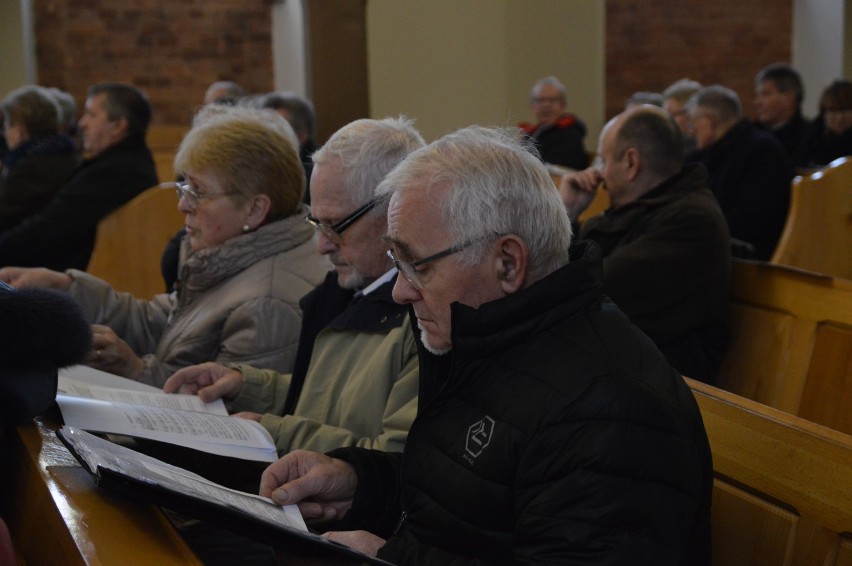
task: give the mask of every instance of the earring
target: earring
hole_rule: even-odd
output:
[[[245,223],[242,227],[242,232],[244,233],[248,233],[252,230],[250,225],[246,224]]]

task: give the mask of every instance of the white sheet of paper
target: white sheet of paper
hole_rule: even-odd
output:
[[[220,455],[267,462],[274,462],[277,458],[277,452],[271,436],[259,423],[249,420],[218,415],[78,397],[59,393],[57,399],[64,420],[67,425],[86,430],[133,436],[166,442]]]
[[[58,381],[58,390],[64,394],[95,399],[161,407],[189,411],[201,412],[228,416],[223,400],[219,399],[210,403],[204,403],[197,395],[173,394],[167,394],[158,389],[152,392],[101,386],[95,385],[69,377],[60,373]]]
[[[60,369],[58,373],[60,377],[65,377],[91,385],[139,391],[143,391],[163,393],[161,389],[130,379],[82,365],[77,365]]]

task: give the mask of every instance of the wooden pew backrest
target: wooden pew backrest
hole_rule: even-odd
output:
[[[173,166],[174,158],[181,142],[188,130],[186,126],[158,125],[149,128],[146,137],[146,141],[153,157],[159,181],[173,181],[177,177]]]
[[[713,534],[713,564],[720,566],[803,566],[807,565],[838,566],[852,564],[852,437],[699,382],[687,379],[701,410],[711,447],[715,477],[712,514]]]
[[[165,292],[165,285],[161,272],[161,257],[165,246],[184,224],[184,215],[177,210],[178,200],[174,190],[154,187],[147,190],[100,221],[97,231],[95,246],[87,271],[111,284],[115,290],[129,292],[138,298],[149,299],[157,294]]]
[[[793,180],[790,208],[784,230],[771,261],[775,263],[797,267],[834,276],[852,279],[852,176],[852,157],[844,157],[834,161],[822,169],[810,175],[797,177]]]
[[[735,261],[732,272],[732,332],[731,343],[717,383],[720,388],[852,435],[852,298],[852,282],[778,265],[759,262]]]

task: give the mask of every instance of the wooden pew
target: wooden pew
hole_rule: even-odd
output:
[[[201,564],[161,511],[153,506],[116,497],[100,489],[55,436],[55,427],[47,420],[40,418],[11,432],[8,438],[9,460],[5,465],[6,481],[3,487],[4,515],[18,553],[26,564],[77,565],[93,564],[184,565]]]
[[[787,265],[852,280],[852,199],[852,157],[843,157],[834,161],[822,169],[810,175],[796,177],[792,184],[790,208],[784,230],[772,258],[772,263]]]
[[[852,311],[852,281],[822,275],[774,264],[736,260],[732,272],[732,340],[717,383],[720,388],[848,434],[852,434]]]
[[[154,187],[147,190],[100,221],[97,231],[95,246],[86,271],[109,282],[116,290],[129,292],[139,298],[148,299],[166,290],[161,271],[161,257],[165,246],[184,224],[184,215],[177,210],[178,201],[174,189]]]
[[[807,565],[848,566],[852,563],[852,437],[696,381],[687,379],[701,410],[711,447],[715,477],[712,508],[713,546],[713,564],[720,566],[803,566]]]
[[[146,141],[151,151],[153,156],[158,177],[160,181],[173,181],[176,177],[173,165],[174,158],[178,148],[184,136],[188,130],[186,126],[163,125],[159,125],[150,127],[146,136]]]

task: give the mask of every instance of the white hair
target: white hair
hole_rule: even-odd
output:
[[[528,141],[524,140],[519,130],[471,126],[452,133],[413,153],[389,174],[377,189],[377,194],[389,198],[395,192],[449,185],[450,190],[442,208],[442,222],[458,245],[493,235],[513,234],[521,238],[530,249],[529,270],[533,280],[539,279],[568,263],[572,233],[569,219],[554,183]],[[486,242],[459,251],[459,260],[469,265],[479,263]]]
[[[425,142],[420,133],[413,127],[414,121],[401,116],[399,118],[369,119],[361,119],[353,121],[335,132],[327,142],[311,156],[315,164],[326,164],[336,159],[342,163],[347,191],[352,201],[357,204],[364,204],[375,197],[375,190],[386,174],[396,166],[412,152],[424,146]],[[383,206],[376,206],[372,212],[377,215],[386,213],[386,201]]]

